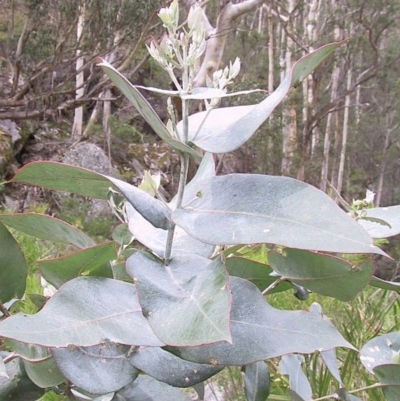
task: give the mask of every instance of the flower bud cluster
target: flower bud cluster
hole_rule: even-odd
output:
[[[214,72],[212,80],[208,79],[207,86],[217,88],[222,90],[226,89],[227,85],[231,84],[238,75],[240,71],[241,65],[240,60],[237,56],[233,64],[231,61],[229,67],[227,66],[223,69]]]
[[[189,31],[182,28],[182,32],[178,32],[179,22],[179,7],[178,0],[174,0],[169,7],[161,9],[158,15],[167,31],[163,36],[159,42],[153,40],[147,48],[151,56],[169,73],[175,84],[177,80],[173,71],[177,69],[182,71],[182,75],[188,77],[194,77],[195,73],[196,61],[201,57],[205,50],[206,46],[204,22],[204,16],[202,8],[197,4],[190,9],[187,24]],[[191,84],[189,79],[185,80],[183,89],[177,84],[178,91],[187,91],[191,88]]]

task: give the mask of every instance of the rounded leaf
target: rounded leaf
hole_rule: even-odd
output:
[[[305,287],[313,292],[327,296],[333,297],[343,301],[348,301],[354,298],[370,281],[374,268],[370,258],[366,258],[356,263],[352,263],[343,259],[330,255],[293,249],[285,249],[283,253],[275,252],[271,252],[268,257],[269,263],[276,273],[286,278],[296,284]]]
[[[137,368],[158,380],[166,383],[175,387],[185,388],[203,382],[223,369],[222,367],[196,363],[184,360],[158,347],[148,347],[139,350],[133,354],[130,358],[131,363]]]
[[[72,280],[61,287],[50,299],[41,311],[34,315],[19,314],[11,316],[0,323],[0,336],[18,341],[51,347],[66,347],[71,344],[82,346],[97,345],[105,340],[121,344],[134,345],[163,346],[163,344],[155,337],[142,313],[137,297],[135,286],[131,284],[107,278],[85,277],[80,277]]]
[[[373,373],[373,370],[376,366],[390,364],[396,364],[400,365],[400,330],[383,335],[374,338],[364,345],[360,351],[360,359],[367,370]]]
[[[139,300],[144,314],[157,337],[166,344],[180,346],[204,344],[223,340],[227,341],[231,340],[229,329],[230,294],[228,286],[228,276],[222,259],[218,258],[213,261],[199,256],[184,254],[173,257],[167,266],[160,260],[147,252],[137,252],[127,260],[127,271],[133,277],[138,290]]]
[[[67,379],[80,388],[94,394],[104,394],[119,390],[135,380],[139,373],[132,365],[129,361],[128,354],[130,347],[119,344],[104,342],[102,344],[90,347],[84,347],[70,346],[66,348],[52,349],[53,355],[58,367]]]
[[[243,365],[292,353],[307,353],[339,347],[355,348],[348,343],[327,318],[309,312],[277,310],[269,305],[260,292],[254,285],[247,281],[233,276],[230,284],[232,295],[232,304],[230,320],[232,339],[232,344],[225,342],[194,347],[167,348],[172,352],[185,359],[201,363],[220,365]]]
[[[195,199],[186,207],[175,210],[172,214],[172,219],[191,236],[206,243],[217,245],[227,245],[257,243],[268,243],[281,245],[293,248],[343,253],[385,253],[373,244],[373,240],[361,226],[336,205],[325,193],[303,182],[287,177],[280,177],[251,174],[232,174],[230,175],[213,177],[202,181],[200,186],[202,196]]]

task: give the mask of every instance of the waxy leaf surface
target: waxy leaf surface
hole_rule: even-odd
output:
[[[400,282],[396,282],[386,281],[373,276],[369,284],[369,285],[386,290],[395,291],[399,293],[400,293]]]
[[[266,243],[277,244],[293,248],[345,253],[371,253],[386,254],[374,245],[372,239],[363,228],[343,211],[325,194],[314,187],[291,178],[248,174],[232,174],[203,180],[201,184],[201,196],[191,202],[187,207],[178,209],[172,212],[172,219],[191,236],[203,242],[216,245],[227,245],[257,243]]]
[[[25,183],[55,190],[66,191],[89,197],[108,200],[110,187],[115,186],[142,215],[156,227],[167,229],[171,227],[171,223],[169,219],[169,210],[161,202],[142,190],[121,180],[78,167],[52,162],[37,162],[26,165],[18,171],[11,181]]]
[[[8,377],[0,376],[0,400],[9,401],[30,401],[39,399],[44,394],[44,390],[35,385],[28,377],[21,359],[20,358],[16,358],[6,363],[6,373]],[[11,354],[4,351],[0,351],[0,355],[5,358]]]
[[[99,65],[113,82],[127,98],[160,138],[170,145],[173,148],[189,154],[199,160],[200,156],[195,150],[176,139],[172,138],[166,127],[157,114],[137,88],[133,85],[118,71],[110,64],[103,60]]]
[[[163,346],[163,344],[155,337],[141,311],[134,285],[107,278],[85,277],[80,277],[70,281],[60,288],[56,293],[47,303],[41,311],[34,315],[17,314],[6,319],[0,323],[0,336],[18,341],[51,347],[65,347],[71,344],[82,346],[96,345],[105,340],[122,344],[133,345]]]
[[[271,267],[281,276],[316,293],[336,298],[343,301],[348,301],[352,299],[369,283],[374,269],[371,260],[368,258],[357,263],[351,263],[345,260],[329,255],[293,249],[285,249],[283,253],[271,252],[268,259]]]
[[[400,364],[400,331],[385,334],[374,338],[364,345],[360,351],[360,359],[366,369],[372,373],[374,368],[379,365],[396,364]],[[399,381],[400,383],[400,376]]]
[[[365,210],[366,217],[371,218],[378,219],[377,222],[363,219],[359,219],[358,221],[363,228],[368,232],[371,237],[376,238],[385,238],[390,237],[396,235],[400,233],[400,205],[394,206],[373,208]],[[382,223],[378,221],[382,220]],[[384,224],[385,221],[388,224]]]
[[[277,280],[277,276],[270,276],[273,271],[269,265],[242,257],[227,257],[225,263],[230,275],[246,279],[254,284],[262,291],[266,289],[270,285]],[[287,290],[293,288],[291,284],[285,281],[284,281],[268,293],[269,294]]]
[[[132,185],[120,180],[111,177],[107,177],[120,191],[137,211],[148,221],[155,227],[166,230],[172,228],[172,223],[169,218],[170,214],[170,210],[157,199],[150,195],[146,192]]]
[[[228,286],[228,275],[222,260],[218,258],[213,261],[199,256],[183,254],[173,257],[167,266],[154,256],[146,252],[137,252],[127,260],[127,271],[134,279],[138,291],[139,301],[143,311],[157,337],[166,344],[178,346],[196,345],[221,341],[230,341],[229,325],[230,293]]]
[[[312,400],[312,390],[309,382],[305,374],[302,369],[302,365],[304,362],[304,356],[300,355],[295,355],[291,354],[282,356],[281,360],[279,364],[279,371],[281,374],[289,376],[289,381],[290,389],[298,395],[305,400]]]
[[[400,398],[400,364],[394,365],[393,363],[388,365],[379,365],[374,368],[374,373],[378,379],[380,383],[384,385],[382,389],[386,401],[398,401]]]
[[[79,248],[84,248],[95,245],[95,241],[84,233],[71,225],[61,220],[50,216],[32,213],[19,213],[21,214],[1,215],[0,217],[0,221],[9,226],[28,235],[45,240],[73,245]]]
[[[113,401],[190,401],[192,400],[180,390],[165,383],[157,381],[156,379],[146,375],[139,375],[139,377],[131,384],[117,392],[112,400]]]
[[[201,182],[202,180],[214,177],[216,175],[215,170],[214,156],[210,153],[205,153],[205,154],[199,166],[195,175],[191,181],[185,186],[184,194],[182,202],[183,205],[187,205],[191,203],[195,199],[201,195]],[[176,208],[176,200],[177,196],[175,196],[169,204],[171,209],[172,210]]]
[[[145,219],[130,204],[126,204],[126,210],[128,221],[129,229],[136,240],[161,257],[164,257],[168,233],[166,230],[156,228]],[[205,257],[210,257],[214,250],[214,246],[200,241],[187,234],[181,227],[175,227],[173,244],[172,249],[172,256],[183,253],[199,255]]]
[[[71,192],[79,195],[86,196],[98,199],[108,200],[108,194],[110,186],[110,182],[102,175],[86,169],[55,162],[32,162],[20,168],[10,182],[34,185],[49,189]]]
[[[355,349],[342,336],[327,318],[309,312],[297,311],[288,311],[278,310],[272,307],[267,303],[258,289],[248,281],[235,277],[231,277],[232,306],[230,319],[232,339],[232,344],[224,342],[196,347],[169,348],[169,350],[182,358],[200,363],[206,363],[226,365],[243,365],[292,353],[311,353],[317,350],[331,349],[335,347],[345,347]]]
[[[1,250],[0,263],[0,300],[3,304],[8,301],[14,298],[21,298],[25,292],[27,273],[28,268],[23,254],[18,244],[14,238],[4,225],[0,223],[0,246]]]
[[[49,259],[38,261],[39,268],[42,276],[52,285],[58,288],[69,280],[79,276],[95,276],[112,278],[113,276],[110,261],[117,259],[117,255],[115,243],[110,242],[87,248],[81,251],[53,259]]]
[[[23,363],[28,376],[33,383],[42,388],[47,388],[59,385],[65,381],[65,379],[59,370],[48,348],[9,340],[8,344],[16,354],[35,362],[29,362],[21,358],[21,362]]]
[[[247,401],[264,401],[268,398],[270,390],[270,376],[266,365],[264,361],[260,361],[249,365],[245,365],[242,370],[244,374],[244,388]]]
[[[90,347],[81,347],[71,346],[66,348],[52,349],[53,356],[60,370],[67,379],[80,388],[94,394],[104,394],[119,390],[135,380],[139,373],[130,363],[127,354],[130,348],[129,346],[107,342],[102,343],[102,344]]]
[[[298,83],[305,78],[330,54],[344,42],[339,42],[324,46],[312,53],[305,56],[293,65],[292,69],[274,92],[259,104],[255,105],[220,108],[213,110],[208,115],[207,111],[198,113],[189,117],[189,140],[201,149],[213,153],[223,153],[230,152],[238,148],[248,140],[281,102],[288,93],[290,88]],[[182,122],[176,127],[182,137]]]
[[[187,388],[202,382],[222,370],[222,367],[196,363],[183,360],[176,356],[158,347],[148,347],[139,350],[131,355],[130,360],[133,366],[158,380],[166,383],[175,387]]]
[[[21,357],[21,362],[23,363],[28,376],[33,383],[42,388],[47,388],[59,385],[60,384],[65,381],[65,379],[59,370],[48,348],[14,341],[8,340],[8,344],[12,349],[17,354],[32,361],[31,363]]]

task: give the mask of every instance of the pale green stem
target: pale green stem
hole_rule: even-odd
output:
[[[386,387],[386,385],[379,383],[375,383],[375,384],[361,388],[349,391],[347,392],[350,394],[354,394],[359,392],[366,391],[383,387]],[[321,401],[331,399],[337,400],[337,395],[335,394],[331,394],[326,396],[325,396],[311,400],[309,401]]]
[[[209,115],[213,109],[214,108],[209,108],[207,111],[205,116],[201,123],[192,139],[192,141],[194,141],[202,128],[206,120],[209,116]]]
[[[177,195],[176,209],[181,207],[183,198],[185,185],[186,185],[188,169],[188,163],[189,159],[187,154],[182,153],[180,157],[181,164],[179,182]],[[188,127],[189,105],[189,100],[182,100],[183,138],[184,143],[188,143]],[[166,247],[164,258],[165,265],[168,265],[171,256],[173,241],[175,230],[175,225],[168,231]],[[183,78],[182,76],[183,92],[187,91],[188,85],[188,67],[184,64]]]
[[[276,280],[270,285],[262,292],[262,295],[266,295],[267,294],[279,285],[281,282],[286,280],[286,278],[284,277],[280,277]]]
[[[31,359],[25,356],[15,353],[11,353],[3,359],[3,363],[6,364],[13,360],[14,359],[19,358],[31,363],[38,363],[43,362],[52,358],[52,355],[49,355],[45,357],[37,359]]]
[[[9,317],[10,315],[9,311],[7,309],[1,302],[0,300],[0,311],[5,317]]]
[[[177,195],[176,209],[177,208],[181,207],[183,199],[185,184],[186,186],[188,167],[188,163],[189,159],[187,154],[181,154],[181,165],[179,183]],[[168,231],[167,240],[165,253],[164,258],[164,265],[168,265],[171,255],[174,235],[176,226],[175,225],[170,229]]]

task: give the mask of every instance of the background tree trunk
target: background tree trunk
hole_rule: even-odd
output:
[[[83,97],[85,92],[84,77],[84,72],[83,68],[84,64],[84,58],[82,55],[81,44],[82,46],[82,37],[85,21],[85,6],[83,3],[79,8],[79,13],[77,27],[77,31],[76,72],[76,100],[78,101]],[[80,107],[75,108],[74,117],[74,122],[73,122],[71,138],[73,141],[77,141],[81,139],[83,130],[83,106],[78,106]]]

